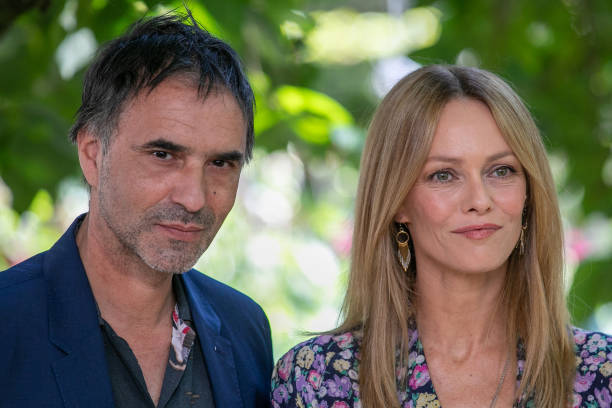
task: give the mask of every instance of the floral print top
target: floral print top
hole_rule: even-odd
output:
[[[278,361],[273,372],[271,398],[272,407],[329,408],[361,408],[358,377],[360,356],[359,349],[361,340],[358,332],[348,332],[340,335],[322,335],[299,344],[290,350]],[[574,327],[573,331],[576,348],[577,370],[573,396],[573,408],[612,408],[612,337],[598,332],[588,332]],[[434,390],[422,347],[415,327],[411,333],[410,350],[408,360],[406,389],[397,392],[401,408],[437,408],[441,406]],[[520,383],[525,359],[525,354],[520,343],[517,350],[518,362],[516,381]],[[529,408],[534,406],[532,400],[523,397],[515,402],[514,407]]]

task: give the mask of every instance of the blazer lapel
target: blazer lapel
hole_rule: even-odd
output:
[[[210,303],[202,296],[196,298],[194,294],[202,291],[190,277],[189,273],[200,273],[192,271],[182,275],[192,316],[205,360],[215,402],[216,407],[226,407],[239,408],[243,406],[235,364],[231,341],[221,334],[222,323]]]
[[[44,271],[47,288],[49,319],[49,335],[51,343],[57,347],[58,352],[54,353],[55,359],[51,364],[66,407],[113,407],[112,390],[108,374],[103,341],[98,322],[98,315],[93,295],[83,267],[75,240],[76,228],[84,216],[80,216],[71,226],[47,254],[45,258]]]

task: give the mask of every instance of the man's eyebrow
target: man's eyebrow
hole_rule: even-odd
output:
[[[435,156],[431,156],[427,158],[427,162],[436,161],[452,163],[459,163],[465,160],[459,157],[454,157],[437,155]],[[487,157],[486,162],[491,162],[503,158],[507,156],[514,156],[514,153],[511,151],[504,151],[497,153]]]
[[[237,162],[241,164],[244,162],[244,153],[241,152],[237,150],[232,150],[234,151],[221,152],[213,154],[212,153],[212,158],[215,160],[220,160]]]
[[[136,147],[138,150],[161,149],[171,152],[185,152],[189,150],[186,146],[180,145],[166,139],[159,138]]]

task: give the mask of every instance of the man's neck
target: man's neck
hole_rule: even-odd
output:
[[[124,332],[130,328],[136,330],[153,328],[170,324],[170,315],[175,302],[172,286],[172,275],[159,272],[150,268],[139,259],[131,254],[118,244],[112,245],[113,237],[107,237],[98,226],[92,228],[90,214],[83,221],[77,233],[76,241],[87,276],[102,317],[119,333]]]

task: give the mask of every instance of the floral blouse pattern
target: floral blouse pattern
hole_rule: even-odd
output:
[[[361,340],[358,333],[348,332],[340,335],[322,335],[299,344],[287,352],[277,363],[273,372],[271,398],[272,407],[327,408],[361,408],[358,377],[360,357],[359,350]],[[574,328],[573,331],[576,348],[577,370],[573,396],[573,408],[612,408],[612,337],[598,332],[590,332]],[[437,408],[441,406],[433,387],[421,343],[415,328],[411,333],[410,350],[407,367],[398,371],[398,378],[407,371],[407,388],[397,393],[401,408]],[[520,382],[524,364],[524,351],[520,343],[517,349],[518,362],[516,381]],[[513,406],[519,408],[530,408],[534,406],[532,401],[522,396]]]

